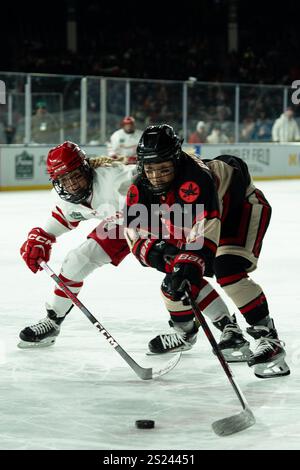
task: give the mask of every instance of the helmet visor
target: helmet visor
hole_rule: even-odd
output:
[[[165,161],[167,162],[154,163],[150,163],[144,164],[144,172],[146,177],[150,183],[152,187],[156,190],[161,190],[166,188],[170,186],[170,185],[174,179],[175,175],[175,169],[173,161]]]

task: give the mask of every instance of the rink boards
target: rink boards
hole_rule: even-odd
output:
[[[289,144],[251,143],[242,143],[244,144],[202,145],[183,145],[185,151],[194,153],[200,157],[205,158],[213,158],[219,155],[224,154],[239,156],[248,164],[250,172],[255,180],[286,179],[300,179],[300,143]],[[0,191],[17,190],[50,189],[49,178],[46,171],[46,157],[51,145],[0,145]],[[93,156],[106,155],[107,151],[106,146],[96,146],[90,145],[82,147],[89,156]]]

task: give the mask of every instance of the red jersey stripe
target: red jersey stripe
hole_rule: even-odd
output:
[[[63,276],[60,272],[59,277],[64,283],[70,287],[82,287],[83,283],[83,281],[79,281],[77,282],[69,279],[64,276]]]
[[[262,241],[268,226],[270,218],[270,212],[269,208],[264,206],[262,210],[262,212],[259,229],[258,232],[253,249],[253,254],[258,258],[261,248]]]
[[[56,295],[63,298],[69,298],[65,293],[65,292],[57,288],[55,288],[54,293]],[[78,295],[78,291],[77,293],[71,292],[76,296]]]
[[[193,314],[193,312],[190,308],[190,310],[182,311],[170,311],[169,309],[170,314],[175,316],[182,316],[189,315]]]
[[[248,277],[248,274],[245,272],[241,272],[243,273],[238,273],[233,275],[227,276],[222,277],[218,279],[218,282],[222,287],[226,285],[235,283],[244,278]]]
[[[206,238],[204,240],[204,246],[205,246],[210,249],[213,253],[214,254],[216,253],[217,249],[217,245],[213,242],[210,240]]]
[[[198,305],[199,305],[200,310],[204,310],[209,305],[217,298],[218,298],[219,294],[214,290],[208,294]]]
[[[58,214],[52,211],[52,217],[54,218],[61,224],[65,227],[69,229],[70,230],[71,230],[67,222]]]
[[[68,298],[68,296],[61,290],[57,288],[55,288],[54,293],[56,295],[63,298]]]
[[[261,294],[260,296],[255,299],[245,306],[239,309],[242,314],[245,314],[252,310],[256,307],[262,304],[266,299],[264,294]]]

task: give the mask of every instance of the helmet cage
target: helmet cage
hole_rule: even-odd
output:
[[[67,191],[59,179],[51,179],[52,184],[61,199],[68,202],[75,204],[79,204],[85,201],[92,194],[93,178],[92,169],[89,164],[87,160],[83,160],[82,164],[75,169],[79,169],[81,173],[81,176],[85,177],[88,183],[87,187],[79,190],[73,194]]]

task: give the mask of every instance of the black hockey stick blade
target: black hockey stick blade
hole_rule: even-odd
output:
[[[247,406],[243,411],[238,414],[216,421],[212,424],[212,428],[215,433],[219,436],[228,436],[233,434],[244,430],[254,425],[256,421],[251,409]]]

